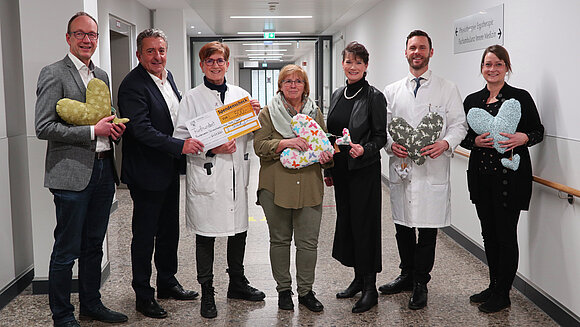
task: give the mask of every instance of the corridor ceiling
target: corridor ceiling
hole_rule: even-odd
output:
[[[338,31],[348,22],[366,12],[382,0],[137,0],[149,9],[184,9],[189,36],[229,36],[238,35],[238,32],[261,32],[265,31],[282,32],[301,32],[296,35],[330,35]],[[241,19],[229,18],[233,16],[312,16],[312,18],[300,19],[273,19],[265,18]]]

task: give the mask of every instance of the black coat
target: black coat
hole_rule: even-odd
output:
[[[367,88],[367,94],[356,99],[352,110],[348,127],[352,142],[364,146],[364,152],[363,156],[356,158],[348,157],[348,169],[353,170],[366,167],[380,160],[380,149],[387,143],[386,123],[387,103],[383,93],[374,87],[369,85]],[[344,92],[345,86],[334,91],[332,95],[328,117],[332,115],[338,101]]]
[[[160,90],[143,66],[140,64],[125,77],[120,86],[118,94],[118,104],[121,117],[129,118],[123,138],[122,153],[123,152],[121,181],[129,185],[134,185],[145,190],[158,191],[166,189],[179,175],[179,171],[184,172],[185,158],[181,153],[184,141],[172,137],[174,128],[168,106]],[[178,100],[182,99],[169,71],[167,78]]]
[[[530,140],[525,145],[514,148],[513,153],[520,156],[520,167],[515,171],[505,168],[500,173],[500,183],[501,193],[505,195],[504,206],[522,210],[528,210],[532,189],[532,167],[528,147],[535,145],[543,140],[544,129],[534,102],[530,94],[525,90],[512,87],[506,83],[502,88],[496,98],[502,102],[512,98],[520,101],[522,113],[516,132],[521,132],[526,134]],[[490,149],[475,147],[475,139],[477,135],[470,126],[468,132],[460,146],[471,150],[467,175],[470,198],[473,203],[480,203],[480,194],[479,179],[486,176],[479,174],[479,163],[481,162],[482,152]],[[486,86],[481,90],[466,97],[464,101],[464,107],[466,115],[473,108],[485,108],[490,93]],[[503,156],[511,155],[507,152]]]

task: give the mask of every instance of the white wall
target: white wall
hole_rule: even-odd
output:
[[[575,54],[580,51],[577,28],[577,15],[580,10],[580,2],[567,0],[541,1],[512,0],[505,3],[505,46],[510,53],[514,73],[508,83],[529,91],[535,100],[548,134],[566,133],[565,137],[546,136],[544,142],[532,148],[533,170],[536,175],[580,189],[580,170],[577,163],[580,158],[580,130],[578,126],[580,112],[576,107],[577,101],[574,90],[580,71]],[[413,29],[424,29],[433,39],[434,55],[429,66],[435,73],[457,83],[463,96],[481,89],[485,83],[479,72],[482,50],[453,55],[453,22],[457,19],[500,4],[498,0],[462,1],[458,0],[424,1],[389,0],[379,4],[347,26],[344,33],[346,43],[356,40],[364,44],[370,53],[368,82],[380,89],[406,75],[409,68],[404,57],[405,37]],[[518,274],[576,314],[580,316],[580,293],[577,286],[577,278],[580,274],[580,258],[577,254],[580,247],[580,204],[569,205],[567,201],[559,199],[555,191],[535,183],[530,211],[522,213],[519,226],[520,260]],[[452,163],[452,224],[477,243],[482,245],[479,224],[473,206],[468,199],[465,174],[467,159],[456,155]],[[383,158],[383,169],[387,161]]]
[[[98,18],[100,34],[99,37],[99,45],[97,49],[100,59],[99,67],[105,70],[110,76],[111,68],[111,54],[109,28],[109,16],[112,15],[121,19],[134,26],[135,26],[135,34],[132,40],[132,53],[131,55],[133,66],[138,64],[136,57],[136,36],[143,30],[151,27],[150,11],[136,0],[125,0],[121,1],[115,0],[98,0]]]
[[[0,257],[3,263],[0,267],[0,291],[10,284],[16,276],[14,260],[12,228],[12,216],[10,202],[10,192],[8,156],[0,156],[0,252]],[[2,35],[5,19],[4,15],[0,14],[0,153],[8,153],[8,140],[6,126],[6,113],[4,84],[3,61],[2,49],[4,45]],[[0,12],[7,12],[7,3],[4,1],[0,1]]]
[[[183,10],[179,9],[157,9],[154,13],[154,26],[164,31],[168,39],[168,46],[167,63],[166,68],[172,72],[174,79],[179,90],[183,93],[190,89],[190,72],[188,63],[189,61],[188,49],[189,45],[186,33],[187,28],[184,15]]]
[[[312,100],[316,100],[316,64],[314,47],[312,47],[312,50],[300,57],[293,63],[304,69],[307,74],[309,82],[310,90],[310,97]],[[306,63],[306,66],[303,66],[303,63]],[[322,106],[321,109],[322,111]]]

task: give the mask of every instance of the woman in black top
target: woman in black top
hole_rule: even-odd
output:
[[[506,151],[502,154],[493,148],[493,140],[487,132],[478,136],[470,126],[468,133],[461,146],[471,150],[467,174],[471,201],[475,204],[477,213],[481,223],[484,246],[489,267],[490,281],[489,287],[483,291],[470,297],[471,302],[480,303],[479,310],[487,313],[500,311],[510,305],[509,292],[517,270],[518,262],[517,224],[521,210],[528,210],[532,188],[532,169],[528,148],[542,141],[544,130],[537,109],[531,96],[527,91],[509,86],[505,81],[506,74],[512,71],[508,51],[498,44],[487,48],[482,55],[481,72],[487,83],[485,88],[468,96],[463,103],[466,114],[473,108],[483,108],[495,117],[503,102],[509,99],[517,99],[521,105],[521,118],[514,134],[501,133],[507,140],[498,142]],[[516,154],[520,156],[519,168],[512,170],[502,165],[501,158],[510,158]]]
[[[337,216],[332,256],[346,266],[354,267],[355,278],[347,289],[338,293],[336,298],[350,298],[362,290],[362,295],[351,310],[355,312],[364,312],[376,305],[378,300],[378,293],[376,289],[376,273],[381,271],[381,178],[380,150],[386,142],[386,100],[382,93],[367,82],[365,78],[369,55],[364,46],[356,42],[350,42],[342,52],[344,72],[347,78],[347,86],[337,89],[332,96],[327,122],[328,129],[331,134],[341,136],[344,128],[348,128],[351,136],[351,144],[338,146],[340,151],[334,155],[334,167],[324,172],[327,185],[334,185]]]

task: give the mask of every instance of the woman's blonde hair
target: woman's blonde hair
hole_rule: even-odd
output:
[[[282,93],[282,86],[283,82],[289,75],[296,74],[300,79],[304,81],[304,85],[303,98],[308,97],[310,92],[309,87],[309,83],[307,75],[305,71],[299,66],[294,64],[290,64],[283,67],[279,74],[278,83],[278,88],[277,93]]]

